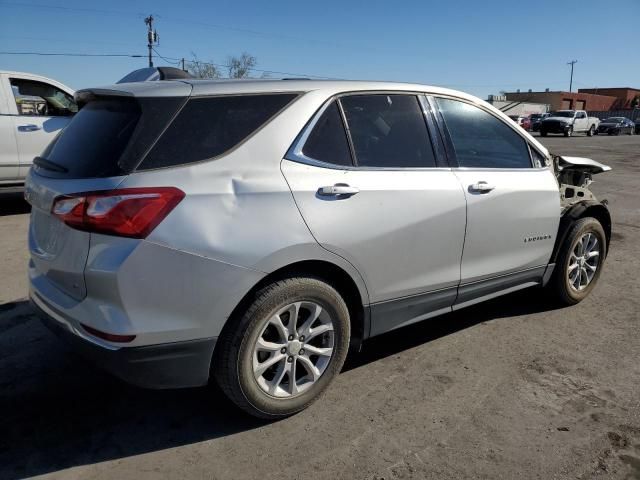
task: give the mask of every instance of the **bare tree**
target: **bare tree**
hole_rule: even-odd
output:
[[[216,79],[222,77],[220,70],[213,64],[209,62],[204,62],[198,59],[195,53],[192,52],[193,59],[187,63],[187,68],[188,72],[196,78],[209,79]]]
[[[250,78],[252,69],[257,65],[257,58],[245,52],[244,52],[238,57],[232,56],[228,58],[227,64],[228,66],[228,74],[229,78]]]

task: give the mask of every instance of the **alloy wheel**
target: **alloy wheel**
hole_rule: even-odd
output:
[[[585,289],[591,282],[596,272],[599,265],[600,255],[600,243],[597,236],[594,233],[588,232],[581,236],[575,245],[569,258],[567,272],[569,283],[574,290],[581,291]]]
[[[310,301],[299,301],[283,307],[267,321],[254,346],[252,358],[254,378],[262,390],[269,395],[280,398],[289,398],[301,394],[318,381],[330,363],[334,347],[334,328],[332,320],[326,310],[317,303]]]

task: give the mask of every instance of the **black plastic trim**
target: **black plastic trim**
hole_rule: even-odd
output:
[[[605,221],[601,222],[607,238],[607,246],[605,254],[608,254],[611,235],[611,215],[605,203],[592,200],[585,200],[571,206],[561,217],[550,263],[556,263],[560,249],[566,238],[572,225],[579,219],[588,216],[588,211],[592,209],[598,211]],[[596,216],[599,220],[603,220]]]
[[[457,286],[439,290],[371,304],[371,329],[370,336],[375,336],[400,327],[426,319],[451,310],[451,306],[456,298]]]
[[[160,389],[193,387],[206,385],[209,379],[210,365],[216,339],[211,338],[137,347],[124,347],[117,350],[110,350],[88,341],[75,334],[42,310],[32,300],[31,304],[37,314],[48,328],[75,351],[98,367],[129,383],[143,388]]]

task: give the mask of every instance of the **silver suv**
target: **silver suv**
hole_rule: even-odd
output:
[[[45,322],[102,367],[130,383],[155,388],[200,386],[215,378],[234,403],[254,415],[273,419],[303,410],[323,392],[341,368],[350,348],[357,350],[367,338],[526,287],[547,285],[565,305],[579,302],[595,287],[611,235],[611,220],[605,204],[598,202],[587,188],[593,175],[609,168],[589,159],[551,156],[544,147],[496,109],[474,97],[456,91],[411,84],[303,80],[221,81],[188,80],[116,85],[77,92],[80,112],[35,162],[27,180],[25,196],[32,206],[29,239],[30,298]]]

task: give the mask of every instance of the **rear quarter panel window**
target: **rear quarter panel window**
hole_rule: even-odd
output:
[[[298,94],[262,94],[254,95],[230,96],[191,98],[182,109],[142,162],[138,169],[140,170],[181,165],[218,157],[238,145],[265,124],[294,99]]]
[[[310,158],[327,163],[348,166],[352,165],[352,160],[347,137],[339,109],[335,101],[333,101],[322,114],[314,126],[303,148],[303,154]]]
[[[501,120],[487,112],[473,105],[455,100],[443,98],[436,98],[437,103],[454,147],[457,161],[460,167],[481,168],[532,168],[529,151],[526,141],[509,126]]]

